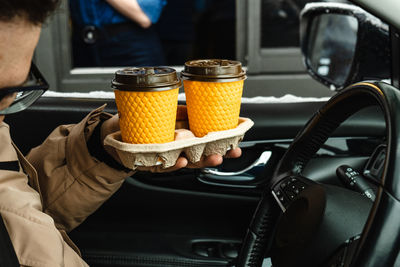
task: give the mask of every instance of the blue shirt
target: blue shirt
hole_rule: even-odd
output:
[[[104,0],[70,0],[69,2],[71,19],[75,23],[82,26],[85,25],[92,25],[97,27],[101,27],[103,25],[113,24],[130,21],[129,19],[121,14],[110,5]],[[136,0],[143,11],[149,18],[153,24],[157,22],[160,16],[161,12],[163,8],[166,4],[166,0]]]

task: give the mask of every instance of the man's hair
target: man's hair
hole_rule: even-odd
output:
[[[59,3],[59,0],[0,0],[0,21],[6,22],[10,21],[14,18],[19,16],[24,18],[33,24],[42,24],[46,19],[57,7]]]

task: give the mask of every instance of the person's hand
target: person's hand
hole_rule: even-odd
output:
[[[110,5],[123,15],[131,20],[135,22],[143,28],[145,29],[151,27],[152,23],[150,19],[143,11],[137,1],[138,0],[106,0]]]
[[[141,171],[160,172],[170,172],[178,170],[182,168],[199,168],[212,167],[220,165],[223,161],[223,156],[218,154],[214,154],[206,157],[202,157],[200,161],[195,163],[190,163],[186,157],[180,156],[177,160],[174,166],[167,168],[163,169],[161,165],[157,166],[145,167],[139,167],[136,169]],[[118,113],[112,117],[104,122],[101,127],[101,135],[102,145],[104,140],[107,135],[115,132],[120,130],[119,125],[119,120]],[[235,148],[228,151],[224,157],[227,158],[236,158],[240,157],[242,152],[240,148]],[[120,163],[122,163],[117,153],[113,147],[103,145],[104,149],[116,160]],[[176,139],[184,138],[177,136]],[[185,132],[190,132],[189,130]],[[184,132],[181,133],[185,134]]]
[[[239,147],[234,149],[229,150],[224,157],[218,154],[214,154],[206,157],[202,157],[200,161],[195,163],[190,163],[186,158],[182,156],[178,158],[175,165],[171,167],[163,169],[161,165],[148,167],[138,167],[137,169],[141,171],[148,171],[157,173],[168,172],[176,171],[182,168],[199,168],[214,167],[219,165],[223,162],[223,158],[236,158],[240,157],[242,152]]]

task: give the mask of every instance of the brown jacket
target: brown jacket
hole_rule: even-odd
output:
[[[12,143],[8,125],[4,123],[0,124],[0,162],[19,161],[19,171],[13,170],[0,170],[0,211],[17,255],[19,262],[22,266],[41,266],[45,267],[70,266],[87,266],[80,256],[80,252],[74,244],[68,237],[66,233],[80,224],[117,190],[121,185],[126,177],[132,174],[124,171],[114,169],[90,156],[86,144],[93,132],[101,117],[108,118],[110,115],[101,112],[103,108],[99,108],[91,113],[78,124],[61,126],[54,130],[42,145],[32,150],[25,159]]]

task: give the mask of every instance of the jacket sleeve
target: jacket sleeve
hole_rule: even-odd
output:
[[[66,243],[70,240],[64,232],[58,230],[54,224],[53,218],[42,212],[42,204],[40,194],[30,186],[28,184],[28,178],[23,169],[17,153],[12,144],[9,132],[9,127],[4,123],[0,123],[0,161],[1,165],[0,172],[0,211],[1,215],[19,262],[22,266],[63,267],[87,267],[88,265],[81,258],[78,251],[72,242]],[[5,262],[1,261],[0,265],[4,266]]]
[[[31,150],[27,157],[28,161],[37,169],[39,180],[39,185],[43,201],[43,211],[48,214],[53,218],[58,229],[67,231],[71,231],[102,205],[113,193],[117,191],[122,184],[125,178],[133,174],[133,172],[121,169],[115,169],[102,162],[89,154],[87,143],[99,122],[112,116],[102,112],[104,105],[92,112],[79,123],[74,125],[66,125],[60,126],[53,131],[43,144]]]

